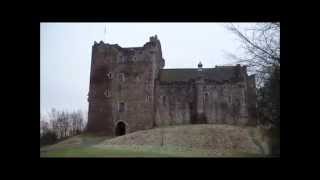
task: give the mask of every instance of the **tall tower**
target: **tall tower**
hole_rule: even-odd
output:
[[[162,55],[160,42],[155,35],[154,37],[150,37],[150,41],[141,47],[135,47],[123,48],[117,45],[106,44],[102,42],[94,44],[92,48],[92,56],[89,93],[88,132],[101,133],[112,136],[122,135],[131,132],[152,128],[154,123],[155,79],[158,77],[159,69],[164,66],[164,61]]]

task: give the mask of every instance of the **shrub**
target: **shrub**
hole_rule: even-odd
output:
[[[46,145],[55,144],[53,143],[57,142],[58,139],[56,133],[55,133],[52,131],[48,131],[46,132],[41,136],[40,137],[40,147]]]

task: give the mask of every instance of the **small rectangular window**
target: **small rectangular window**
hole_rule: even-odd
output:
[[[204,95],[203,100],[205,102],[209,101],[208,100],[209,93],[207,91]]]
[[[151,96],[147,95],[146,98],[146,102],[150,102],[151,100]]]
[[[119,105],[119,112],[124,112],[125,108],[125,103],[123,102],[122,101]]]
[[[119,79],[122,83],[123,82],[125,81],[125,77],[124,73],[120,73],[119,75]]]
[[[112,73],[110,72],[108,73],[107,74],[108,79],[112,79]]]

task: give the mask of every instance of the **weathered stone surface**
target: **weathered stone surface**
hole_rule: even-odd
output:
[[[236,66],[219,66],[215,68],[187,69],[163,69],[165,62],[162,56],[160,41],[155,37],[151,37],[149,41],[143,47],[123,48],[117,45],[113,45],[101,43],[95,43],[92,48],[92,57],[90,81],[90,85],[88,97],[89,104],[88,125],[88,131],[95,132],[103,132],[108,135],[114,136],[119,123],[125,128],[124,132],[128,133],[140,130],[153,128],[154,126],[203,123],[218,124],[249,125],[255,125],[255,87],[254,76],[247,76],[246,67]]]

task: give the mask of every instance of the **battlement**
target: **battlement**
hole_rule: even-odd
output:
[[[157,35],[153,36],[152,35],[149,39],[150,42],[158,41]]]
[[[95,41],[94,42],[93,48],[94,47],[100,47],[104,48],[113,47],[121,49],[132,50],[139,50],[151,47],[155,47],[153,46],[149,46],[152,45],[156,45],[157,43],[160,44],[160,42],[156,34],[155,36],[151,36],[149,39],[149,42],[145,43],[143,46],[135,47],[122,47],[117,44],[113,44],[105,43],[105,42],[101,40],[99,43]]]
[[[107,56],[114,57],[112,58],[114,62],[119,62],[119,64],[126,64],[128,61],[129,63],[136,62],[149,62],[153,61],[157,62],[157,65],[159,69],[163,68],[165,63],[163,58],[162,57],[161,45],[157,35],[150,37],[148,42],[146,42],[143,46],[127,47],[122,47],[117,44],[113,44],[105,43],[102,41],[98,42],[94,41],[92,48],[94,59],[98,59],[96,58],[101,59],[101,63],[105,57]]]

